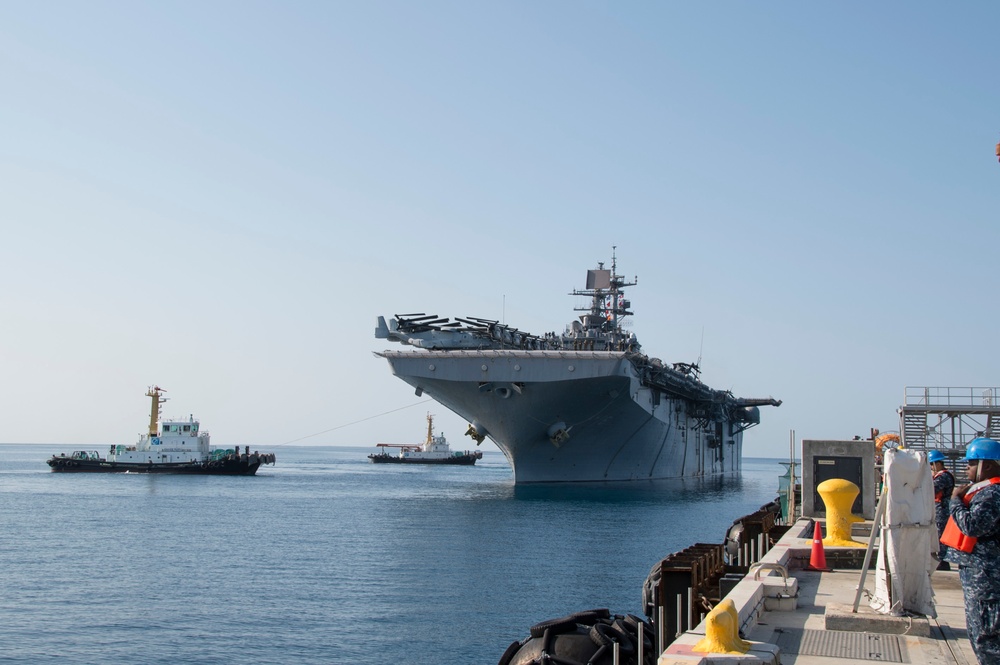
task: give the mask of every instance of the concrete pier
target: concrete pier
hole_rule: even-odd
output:
[[[694,652],[694,646],[705,637],[705,622],[678,637],[659,657],[657,665],[748,665],[760,663],[810,665],[845,665],[845,660],[943,665],[976,665],[977,661],[967,638],[962,590],[957,571],[937,571],[930,575],[937,617],[895,617],[874,612],[863,594],[856,613],[853,608],[861,574],[857,548],[825,547],[825,553],[830,573],[807,570],[812,546],[813,519],[799,519],[762,559],[758,574],[745,576],[726,597],[736,605],[742,636],[752,644],[745,654],[706,654]],[[855,539],[866,541],[873,522],[855,524]],[[865,577],[864,588],[874,590],[874,568]]]

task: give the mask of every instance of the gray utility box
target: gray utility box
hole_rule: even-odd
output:
[[[808,440],[802,440],[802,517],[826,517],[826,508],[816,488],[823,481],[836,478],[845,479],[857,485],[860,491],[852,508],[852,514],[868,519],[874,519],[875,507],[875,442],[868,440],[844,441]]]

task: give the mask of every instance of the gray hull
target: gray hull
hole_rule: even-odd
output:
[[[467,420],[499,447],[512,466],[516,484],[547,482],[612,482],[693,477],[740,472],[743,431],[697,413],[691,401],[643,384],[623,352],[602,351],[536,351],[491,349],[483,351],[387,351],[377,354],[387,359],[395,375]],[[569,437],[554,443],[553,432],[564,428]]]

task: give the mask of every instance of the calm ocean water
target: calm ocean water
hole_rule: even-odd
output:
[[[366,458],[371,448],[275,447],[279,462],[250,478],[125,475],[52,474],[43,462],[51,453],[70,452],[74,446],[0,444],[0,663],[195,663],[492,664],[536,622],[595,607],[641,615],[641,587],[652,565],[668,554],[698,542],[720,543],[732,521],[775,498],[781,467],[776,460],[745,459],[743,478],[608,488],[550,487],[514,488],[510,469],[501,454],[489,453],[472,468],[371,465]]]

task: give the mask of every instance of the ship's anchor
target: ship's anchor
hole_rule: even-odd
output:
[[[475,440],[477,445],[481,444],[485,438],[486,434],[485,428],[479,424],[474,422],[469,424],[468,431],[464,434],[471,437]]]
[[[547,433],[550,441],[554,446],[558,448],[570,438],[569,429],[564,421],[560,421],[549,426]]]

